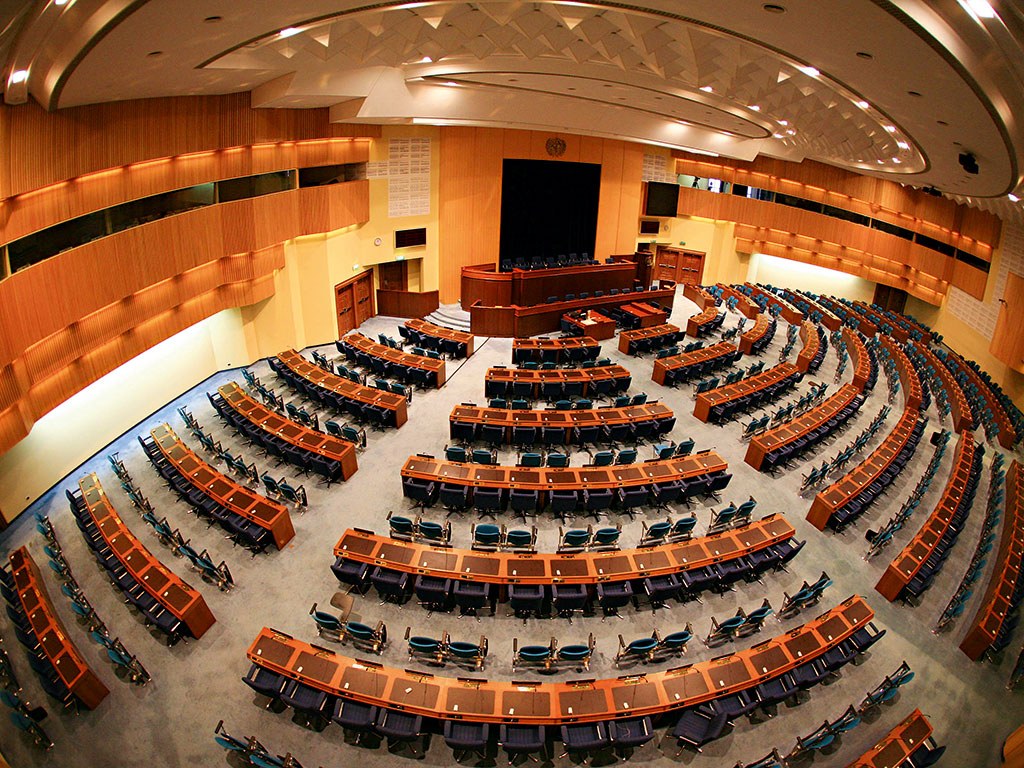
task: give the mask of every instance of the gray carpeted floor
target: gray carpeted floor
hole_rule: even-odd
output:
[[[336,725],[315,733],[292,721],[291,714],[268,712],[240,680],[249,667],[244,651],[264,625],[317,643],[309,610],[314,601],[325,607],[338,586],[330,570],[332,547],[346,528],[357,526],[385,533],[387,511],[410,509],[401,494],[399,468],[411,453],[444,454],[452,405],[483,400],[483,375],[488,366],[511,365],[511,340],[477,338],[477,352],[468,361],[448,361],[448,382],[441,390],[417,391],[403,429],[370,432],[368,449],[358,455],[359,471],[347,482],[326,488],[312,477],[292,479],[307,486],[310,508],[293,516],[296,537],[284,551],[251,556],[197,518],[161,483],[135,439],[166,420],[183,437],[188,434],[174,409],[184,404],[217,438],[264,469],[269,465],[219,422],[205,397],[221,383],[242,378],[237,371],[224,372],[185,394],[92,458],[31,508],[50,516],[75,576],[103,620],[152,673],[152,683],[141,688],[122,681],[70,609],[50,571],[44,567],[49,590],[69,630],[111,692],[96,712],[60,713],[43,694],[8,621],[1,622],[3,639],[27,699],[51,711],[43,726],[56,745],[46,754],[35,749],[3,719],[3,750],[14,766],[162,766],[223,764],[226,756],[213,740],[213,728],[221,718],[235,736],[255,735],[273,753],[290,752],[304,766],[393,765],[412,758],[367,741],[365,746],[349,745]],[[767,596],[774,605],[825,570],[835,582],[820,605],[823,611],[855,593],[864,595],[887,634],[861,665],[848,667],[836,682],[813,689],[810,700],[761,723],[742,722],[699,754],[688,751],[676,758],[676,742],[663,732],[633,757],[635,763],[721,767],[754,761],[775,746],[785,755],[799,736],[840,715],[906,659],[917,676],[892,700],[812,762],[820,766],[843,766],[865,751],[917,706],[931,718],[938,742],[949,746],[943,766],[995,766],[1003,738],[1022,721],[1021,695],[1004,690],[1020,641],[1014,640],[1000,664],[972,663],[956,648],[984,590],[979,587],[958,624],[948,634],[933,635],[933,625],[962,577],[977,540],[988,489],[988,467],[995,448],[987,446],[983,478],[967,527],[934,585],[918,608],[888,603],[872,589],[891,558],[911,538],[942,492],[956,444],[951,440],[939,472],[913,519],[882,556],[866,563],[864,532],[885,522],[913,489],[934,452],[926,438],[886,496],[845,536],[819,533],[803,520],[812,499],[797,494],[810,462],[833,456],[867,424],[885,403],[887,385],[883,375],[871,397],[839,438],[794,469],[770,478],[745,465],[742,420],[723,426],[704,425],[693,418],[690,388],[668,389],[651,382],[653,358],[628,358],[604,341],[604,354],[633,371],[632,393],[645,392],[668,403],[678,415],[672,438],[694,437],[698,449],[714,448],[728,460],[733,477],[722,501],[759,500],[755,515],[781,511],[808,543],[787,571],[727,594],[659,610],[625,610],[622,618],[514,619],[500,603],[497,616],[474,619],[428,613],[415,603],[379,605],[373,593],[357,599],[353,617],[367,622],[386,621],[392,641],[380,660],[387,665],[415,668],[401,640],[407,626],[420,635],[449,631],[454,639],[489,638],[490,652],[484,677],[510,679],[512,640],[546,642],[553,634],[562,645],[596,636],[596,655],[588,677],[612,677],[619,633],[628,641],[659,629],[663,634],[692,623],[695,635],[685,662],[701,661],[773,637],[806,621],[814,612],[779,622],[772,616],[761,634],[714,650],[702,645],[712,619],[755,607]],[[87,471],[97,471],[116,507],[145,545],[203,593],[218,621],[202,639],[170,648],[143,626],[93,559],[68,510],[63,491]],[[218,562],[226,559],[238,586],[222,594],[168,552],[130,506],[104,457],[115,450],[160,514]],[[43,564],[42,542],[27,513],[3,537],[3,554],[25,543]],[[610,521],[623,523],[623,546],[633,546],[642,524],[665,516],[646,508],[632,520],[612,513]],[[546,516],[537,520],[540,550],[555,550],[558,524]],[[423,759],[430,764],[452,764],[451,750],[435,735]],[[472,516],[453,516],[453,545],[469,548]],[[373,338],[380,331],[397,337],[398,319],[377,317],[361,329]],[[252,370],[287,399],[296,399],[261,361]],[[695,309],[679,292],[672,320],[681,326]],[[898,399],[886,424],[860,457],[866,456],[896,422],[903,403]],[[776,338],[761,358],[773,365],[786,338],[782,320]],[[816,380],[832,381],[837,361],[831,349]],[[712,507],[697,504],[698,534],[706,528]],[[790,402],[807,389],[808,378],[784,399]],[[941,425],[933,407],[927,436]],[[515,453],[504,450],[499,463],[514,463]],[[446,513],[438,508],[425,515],[442,521]],[[288,464],[270,470],[292,478]],[[336,359],[333,344],[318,349]],[[576,453],[572,464],[585,463],[587,455]]]

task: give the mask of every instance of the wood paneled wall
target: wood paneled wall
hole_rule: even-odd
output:
[[[440,267],[439,284],[441,303],[450,303],[459,299],[461,267],[497,261],[499,252],[502,167],[504,158],[596,163],[602,165],[595,256],[601,260],[615,253],[630,253],[634,251],[640,204],[643,146],[635,143],[567,134],[494,128],[442,127],[441,132],[439,190]],[[567,150],[558,158],[548,155],[545,142],[552,137],[562,138]]]
[[[369,220],[369,182],[355,182],[296,190],[199,209],[124,231],[65,252],[0,281],[0,413],[0,453],[24,436],[38,417],[131,357],[221,309],[255,303],[273,294],[273,272],[283,266],[283,242],[298,236],[322,233]]]
[[[779,192],[820,202],[891,223],[947,243],[989,261],[999,240],[1001,223],[997,216],[890,181],[866,176],[812,161],[795,163],[761,156],[751,162],[700,156],[674,150],[677,173],[713,178]]]
[[[989,351],[999,360],[1018,373],[1024,373],[1024,309],[1024,278],[1009,271],[995,331],[992,338]]]

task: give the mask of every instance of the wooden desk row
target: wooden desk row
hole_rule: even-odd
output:
[[[1012,450],[1016,439],[1016,432],[1013,424],[995,394],[977,372],[972,367],[968,365],[960,355],[950,349],[946,357],[956,367],[977,387],[986,406],[993,414],[999,429],[998,440],[1001,445],[1008,450]]]
[[[374,341],[359,332],[353,332],[342,338],[339,343],[349,345],[369,355],[388,362],[426,371],[430,373],[436,387],[440,387],[446,382],[446,369],[444,360],[404,352]]]
[[[328,372],[309,361],[293,350],[286,350],[275,357],[294,374],[315,386],[333,395],[338,395],[348,400],[354,400],[362,404],[385,408],[394,413],[396,427],[401,427],[408,419],[408,400],[402,395],[371,388]]]
[[[681,336],[680,328],[668,322],[664,324],[629,330],[622,330],[619,335],[618,350],[624,354],[631,354],[637,341],[649,339],[660,339],[661,346],[667,346],[675,343]]]
[[[482,722],[557,725],[564,723],[607,721],[618,718],[634,718],[683,708],[754,687],[830,650],[871,621],[873,612],[860,596],[852,596],[841,604],[792,631],[746,649],[714,659],[671,669],[608,679],[555,682],[490,681],[482,679],[440,677],[429,673],[386,667],[378,663],[353,659],[264,627],[246,653],[249,661],[338,697],[433,718]]]
[[[807,515],[807,520],[819,530],[823,530],[833,515],[853,498],[866,489],[888,468],[909,442],[920,417],[918,410],[905,410],[899,420],[881,444],[865,459],[840,479],[818,493]]]
[[[684,297],[693,302],[702,310],[717,306],[718,300],[701,285],[686,283],[683,288],[683,293]]]
[[[959,384],[949,369],[938,357],[927,343],[911,339],[908,344],[919,353],[935,371],[945,392],[947,400],[950,406],[950,412],[955,432],[960,432],[973,429],[973,413],[970,405]]]
[[[438,325],[422,319],[410,319],[403,324],[408,328],[414,330],[421,334],[432,337],[436,339],[454,341],[466,345],[466,358],[474,353],[474,336],[470,333],[464,332]]]
[[[735,298],[737,301],[737,309],[746,317],[750,320],[756,320],[761,311],[760,306],[746,294],[734,287],[723,283],[717,283],[716,286],[721,291],[723,299]]]
[[[200,638],[216,621],[201,594],[171,571],[144,547],[117,514],[105,493],[96,474],[92,473],[80,479],[79,485],[86,508],[104,540],[120,563],[157,602],[186,626],[193,637]]]
[[[739,342],[739,350],[745,354],[752,354],[754,345],[764,337],[773,321],[772,317],[766,313],[762,313],[758,315],[753,327],[741,335]]]
[[[595,340],[603,340],[613,338],[616,330],[616,321],[597,310],[581,310],[564,314],[562,320],[578,330],[582,335],[587,336]]]
[[[883,348],[887,350],[894,361],[903,392],[904,404],[906,409],[919,409],[922,401],[923,394],[921,382],[916,370],[900,344],[896,343],[890,336],[881,333],[880,338]]]
[[[588,359],[596,358],[599,354],[600,346],[594,338],[587,336],[568,338],[517,338],[513,340],[512,355],[513,362],[519,362],[523,360],[531,360],[540,361],[544,352],[549,351],[555,354],[557,362],[564,362],[568,357],[568,350],[585,350]]]
[[[842,320],[833,312],[827,307],[821,303],[813,296],[805,292],[797,291],[788,289],[784,289],[784,294],[789,300],[795,304],[798,302],[805,302],[812,311],[817,311],[821,316],[821,323],[831,332],[838,331],[842,325]]]
[[[160,452],[175,469],[196,488],[225,508],[271,532],[278,551],[295,536],[288,510],[284,506],[261,495],[243,486],[216,470],[201,459],[182,442],[169,425],[165,423],[151,430],[151,434]]]
[[[800,327],[799,335],[803,345],[801,352],[797,356],[797,366],[802,372],[807,372],[818,353],[821,347],[821,342],[816,324],[809,321],[804,321]]]
[[[402,476],[440,483],[444,482],[475,487],[535,489],[541,491],[622,488],[658,482],[667,482],[725,471],[728,465],[718,453],[708,450],[688,456],[662,460],[653,459],[640,463],[597,467],[535,468],[450,462],[425,456],[411,456],[400,471]]]
[[[894,768],[905,765],[905,760],[930,737],[933,731],[932,726],[919,709],[915,709],[912,713],[869,750],[856,760],[848,765],[847,768]]]
[[[820,295],[816,297],[818,303],[826,307],[845,321],[848,318],[857,325],[857,330],[869,337],[875,336],[877,332],[876,326],[868,320],[854,312],[844,304],[828,296]]]
[[[890,335],[902,344],[906,343],[910,336],[909,332],[903,327],[871,306],[862,301],[853,302],[855,309],[860,315],[863,318],[879,329],[888,327]]]
[[[270,410],[253,399],[235,381],[217,388],[219,393],[227,405],[253,425],[269,435],[282,439],[294,447],[320,456],[326,459],[340,462],[343,479],[349,479],[357,470],[356,448],[354,444],[312,429],[289,419],[274,411]]]
[[[875,589],[892,603],[917,574],[922,566],[934,552],[936,546],[947,531],[969,481],[977,446],[970,431],[961,434],[957,447],[950,475],[941,497],[918,533],[891,562],[876,585]]]
[[[656,383],[665,384],[666,380],[666,372],[734,355],[737,351],[737,347],[729,342],[720,342],[710,346],[668,357],[655,360],[653,368],[652,378]]]
[[[593,383],[600,380],[611,379],[616,381],[631,380],[631,374],[624,366],[616,365],[598,366],[587,368],[575,368],[540,370],[524,369],[513,369],[498,367],[488,369],[485,375],[485,385],[489,382],[512,384],[516,382],[529,382],[532,386],[533,397],[541,396],[541,385],[550,382],[559,382],[564,384],[576,382],[582,383],[584,395],[590,394]]]
[[[776,514],[734,529],[677,543],[637,549],[571,554],[541,553],[521,554],[505,552],[492,553],[437,547],[394,539],[359,529],[348,529],[334,547],[335,556],[411,574],[447,579],[479,581],[494,584],[595,584],[613,581],[626,581],[683,572],[746,556],[792,538],[796,531],[780,514]]]
[[[982,601],[960,646],[961,650],[972,660],[978,660],[994,641],[1011,609],[1011,599],[1019,579],[1024,551],[1024,469],[1015,459],[1005,474],[1005,509],[994,569]]]
[[[669,315],[669,311],[645,301],[634,301],[634,302],[621,305],[619,309],[623,312],[633,317],[637,324],[637,327],[649,327],[664,324],[667,320]]]
[[[516,268],[508,272],[496,271],[494,262],[462,267],[460,291],[462,305],[465,309],[478,301],[484,306],[505,306],[516,305],[524,307],[544,303],[548,297],[563,297],[571,293],[589,292],[592,296],[598,289],[607,293],[613,289],[632,288],[636,282],[638,265],[635,261],[620,260],[613,263],[589,264],[527,270]]]
[[[549,409],[545,410],[503,409],[465,405],[454,406],[449,418],[450,423],[461,422],[483,425],[497,425],[507,429],[506,442],[513,427],[559,427],[567,429],[567,443],[572,441],[571,427],[609,426],[619,424],[635,424],[647,421],[657,421],[674,418],[674,412],[662,402],[651,402],[640,405],[612,408],[560,410]]]
[[[94,710],[110,692],[91,668],[68,634],[48,594],[41,574],[27,548],[23,546],[10,554],[10,561],[15,587],[25,614],[44,654],[56,671],[61,682],[87,709]]]
[[[700,312],[689,317],[687,321],[686,334],[694,338],[700,338],[704,333],[703,328],[713,322],[719,316],[718,308],[713,304]]]
[[[795,325],[801,324],[805,318],[803,312],[798,309],[793,305],[773,292],[764,289],[758,285],[747,282],[743,284],[751,291],[751,295],[757,297],[764,299],[769,307],[777,307],[779,310],[779,315],[789,323]]]
[[[801,372],[797,366],[791,363],[785,362],[742,380],[697,395],[693,415],[699,420],[706,423],[709,419],[712,408],[756,393],[791,377],[798,376]]]
[[[858,334],[848,327],[844,326],[842,333],[853,367],[853,384],[860,389],[863,389],[871,378],[873,363],[864,341]]]
[[[766,454],[777,450],[817,429],[851,403],[862,391],[852,384],[847,384],[823,402],[796,418],[751,439],[745,457],[745,462],[759,470]]]

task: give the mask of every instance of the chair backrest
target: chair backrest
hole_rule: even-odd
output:
[[[489,545],[495,545],[499,543],[501,531],[499,527],[493,524],[484,523],[476,525],[473,531],[473,536],[474,542]]]
[[[620,450],[616,458],[616,464],[630,464],[635,462],[637,457],[637,449],[629,448]]]
[[[592,462],[593,466],[602,466],[611,465],[616,457],[613,451],[600,451],[593,455],[593,460]]]
[[[495,462],[494,454],[490,451],[486,449],[473,449],[472,454],[472,461],[481,464],[494,464]]]
[[[549,453],[546,458],[547,467],[569,467],[569,455],[558,453]]]
[[[542,467],[543,457],[540,453],[532,452],[527,452],[521,455],[520,466],[527,467]]]
[[[467,461],[467,454],[466,449],[460,446],[450,446],[445,449],[446,460],[459,462],[463,462]]]
[[[665,537],[672,530],[672,522],[667,521],[657,521],[648,526],[644,532],[642,538],[647,541],[654,541]]]
[[[619,538],[621,531],[619,527],[605,527],[597,530],[594,535],[594,544],[610,544],[616,542]]]
[[[585,546],[590,542],[591,536],[591,531],[587,529],[570,529],[563,534],[562,541],[562,546],[573,547],[581,547]]]

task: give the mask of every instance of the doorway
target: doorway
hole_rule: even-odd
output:
[[[335,286],[336,306],[339,338],[356,329],[366,320],[375,315],[372,285],[372,270],[367,270],[359,275]]]

